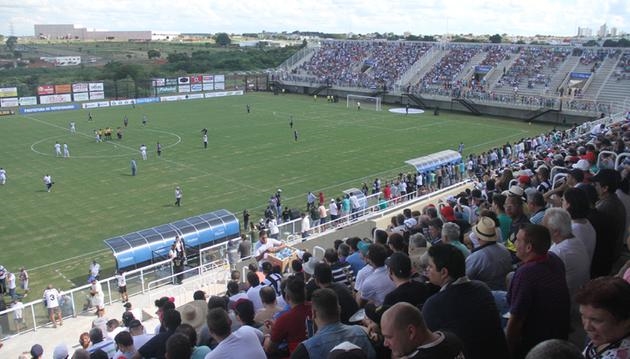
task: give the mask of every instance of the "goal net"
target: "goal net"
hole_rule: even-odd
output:
[[[364,96],[358,95],[353,95],[349,94],[351,95],[347,95],[347,108],[354,109],[364,109],[380,111],[381,109],[381,98],[379,97]]]

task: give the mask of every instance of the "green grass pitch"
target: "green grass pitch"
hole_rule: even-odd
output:
[[[223,208],[239,214],[248,207],[254,221],[259,218],[269,197],[278,187],[283,189],[283,205],[303,208],[307,191],[323,191],[327,198],[340,195],[341,190],[369,183],[376,177],[389,178],[400,172],[412,172],[405,160],[447,149],[456,149],[461,140],[466,144],[465,153],[477,152],[550,129],[545,126],[503,119],[470,116],[444,111],[437,117],[428,112],[420,115],[404,115],[381,111],[347,109],[345,101],[334,104],[307,96],[254,93],[241,96],[144,105],[92,109],[93,121],[88,121],[88,110],[0,117],[0,166],[7,170],[7,184],[0,187],[0,199],[2,204],[0,264],[15,272],[22,265],[29,269],[35,294],[49,282],[63,289],[85,283],[89,261],[95,258],[103,264],[105,277],[113,273],[113,258],[102,240],[115,236]],[[122,139],[96,144],[93,131],[99,128],[122,126],[125,114],[130,120]],[[67,159],[54,157],[54,141],[68,144],[71,156]],[[184,194],[181,208],[174,207],[174,189],[180,185]],[[51,193],[46,192],[42,180],[45,173],[51,174],[55,183]],[[148,146],[148,161],[141,160],[138,148],[142,143]],[[201,130],[208,127],[209,149],[203,149]],[[131,177],[130,161],[134,157],[138,165],[138,176]],[[299,137],[296,143],[288,123],[291,115]],[[71,136],[68,124],[75,120],[78,133]],[[155,150],[158,140],[164,147],[159,159]],[[140,125],[144,113],[148,118],[147,127]],[[246,113],[246,104],[251,105],[251,113]]]

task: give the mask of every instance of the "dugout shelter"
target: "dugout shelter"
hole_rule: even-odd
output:
[[[168,258],[168,253],[177,235],[182,236],[186,245],[186,250],[189,256],[197,254],[200,249],[226,241],[240,236],[240,226],[237,217],[232,213],[224,209],[195,216],[173,222],[111,238],[104,241],[107,246],[111,249],[115,258],[117,269],[133,269]]]
[[[415,168],[417,172],[422,173],[434,170],[443,165],[451,164],[457,164],[462,161],[462,157],[460,153],[456,151],[452,150],[445,150],[439,152],[405,161],[405,163],[409,164]]]

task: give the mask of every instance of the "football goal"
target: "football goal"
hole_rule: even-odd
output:
[[[381,97],[375,97],[349,94],[347,97],[347,108],[354,109],[365,109],[372,110],[381,111]]]

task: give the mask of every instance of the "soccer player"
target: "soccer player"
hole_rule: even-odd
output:
[[[127,128],[128,126],[128,119],[127,115],[125,115],[123,121],[124,127]]]
[[[51,192],[51,188],[54,183],[52,180],[52,177],[48,174],[47,174],[43,177],[43,181],[46,187],[47,192]]]
[[[70,156],[69,149],[67,143],[64,143],[63,146],[63,157],[65,158],[69,158]]]
[[[147,117],[145,113],[144,115],[143,113],[142,124],[143,127],[146,126],[148,119],[147,121]]]
[[[294,141],[297,142],[298,140],[298,131],[296,130],[292,131],[294,132]]]
[[[76,126],[74,121],[71,121],[69,124],[70,129],[70,133],[72,134],[76,134]]]
[[[143,160],[147,160],[147,146],[143,144],[142,144],[139,149]]]
[[[181,201],[183,194],[183,193],[180,187],[178,185],[175,190],[175,196],[176,202],[175,200],[175,205],[179,207],[181,206]]]
[[[92,121],[93,119],[93,117],[91,111],[88,113],[88,121]]]
[[[246,110],[249,115],[250,112],[250,106],[248,103],[246,106]]]
[[[0,167],[0,185],[4,185],[6,182],[6,170],[4,168]]]
[[[61,143],[60,145],[57,141],[54,146],[55,152],[56,157],[58,157],[62,156],[61,147]]]
[[[162,146],[159,142],[158,140],[157,145],[157,153],[159,158],[161,155],[162,150]]]
[[[208,141],[208,136],[209,135],[205,134],[203,136],[203,143],[204,149],[207,149]]]
[[[360,110],[361,108],[361,104],[358,100],[357,103],[357,110],[361,111]]]

